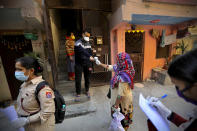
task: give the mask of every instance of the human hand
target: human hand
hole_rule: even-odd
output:
[[[69,56],[70,60],[73,61],[73,57],[71,56]]]
[[[95,60],[97,65],[100,65],[101,63],[99,59],[97,58],[99,57],[94,57],[94,61]]]
[[[159,102],[159,98],[154,97],[151,97],[147,98],[147,100],[149,104],[150,105],[156,108],[162,116],[166,118],[166,119],[171,115],[172,111],[167,108],[160,100]]]
[[[98,61],[98,57],[94,57],[95,62],[97,59]]]
[[[119,108],[115,108],[116,113],[117,112],[120,112],[120,108],[118,107]]]
[[[12,121],[11,120],[11,125],[15,128],[17,129],[23,127],[30,122],[29,121],[26,117],[21,117],[16,119]]]
[[[102,63],[98,60],[96,60],[96,64],[99,65]]]
[[[152,102],[156,102],[160,99],[158,98],[149,96],[145,99],[150,103]]]
[[[90,57],[90,61],[94,61],[94,59],[91,55]]]
[[[111,108],[113,112],[116,112],[120,109],[119,106],[115,105],[114,104]]]

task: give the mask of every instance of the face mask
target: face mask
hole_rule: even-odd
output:
[[[89,41],[89,37],[84,37],[84,40],[88,42]]]
[[[195,105],[197,105],[197,101],[194,100],[185,96],[183,93],[185,91],[190,88],[186,87],[187,88],[181,91],[179,90],[178,86],[174,86],[176,87],[176,89],[178,96],[182,98],[186,101],[191,103]]]
[[[74,41],[75,37],[74,34],[73,36],[72,34],[71,39],[73,39]]]
[[[26,76],[25,77],[24,72],[20,71],[15,71],[15,76],[17,80],[23,81],[27,81],[29,77],[30,76]]]

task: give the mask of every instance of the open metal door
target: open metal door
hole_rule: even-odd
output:
[[[125,49],[128,54],[130,54],[131,58],[132,59],[135,71],[135,75],[134,80],[136,82],[142,81],[143,79],[143,71],[144,55],[144,35],[145,37],[144,33],[140,32],[130,33],[126,32],[125,35]]]

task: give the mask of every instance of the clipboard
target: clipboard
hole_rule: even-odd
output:
[[[148,102],[140,92],[139,99],[139,105],[142,110],[148,118],[148,120],[149,118],[155,127],[156,127],[158,131],[170,131],[170,127],[167,119],[164,118],[157,110],[157,109],[149,105]]]

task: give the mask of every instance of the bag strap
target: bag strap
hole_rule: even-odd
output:
[[[40,105],[40,102],[38,98],[38,94],[40,91],[41,90],[47,85],[49,85],[48,82],[44,81],[40,82],[36,87],[35,93],[35,97],[39,105]]]

